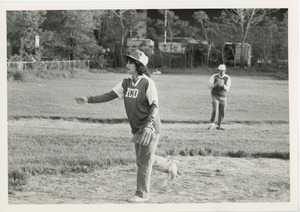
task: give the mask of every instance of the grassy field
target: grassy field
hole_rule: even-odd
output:
[[[79,79],[57,80],[44,80],[37,82],[28,82],[22,83],[8,82],[8,147],[9,177],[11,184],[23,184],[28,176],[38,174],[51,174],[69,172],[85,172],[113,165],[134,163],[134,152],[130,139],[130,130],[122,101],[118,100],[103,104],[85,105],[79,105],[75,102],[74,97],[100,94],[109,90],[128,75],[122,74],[104,73],[95,75],[88,75]],[[206,84],[210,75],[154,75],[153,78],[156,82],[159,94],[160,114],[164,124],[157,154],[164,155],[212,155],[236,157],[271,157],[289,159],[289,123],[288,82],[263,77],[254,77],[232,76],[232,85],[228,99],[228,107],[224,125],[225,131],[211,131],[205,130],[211,113],[210,94]]]
[[[121,74],[103,73],[105,74],[94,75],[79,79],[63,80],[50,80],[38,82],[16,83],[8,82],[8,114],[9,118],[22,116],[27,117],[35,116],[73,118],[108,119],[122,119],[126,118],[123,102],[119,100],[115,100],[104,104],[97,104],[85,106],[75,104],[74,97],[79,96],[96,95],[110,90],[125,77],[129,76],[125,74]],[[232,85],[228,99],[228,107],[225,121],[230,122],[288,122],[289,117],[288,92],[288,81],[272,80],[268,78],[232,76]],[[206,122],[209,120],[211,111],[211,99],[208,87],[209,75],[152,75],[157,85],[159,98],[161,120],[167,121],[198,122]]]

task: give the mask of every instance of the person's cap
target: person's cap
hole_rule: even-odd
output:
[[[223,64],[222,64],[218,66],[218,70],[222,71],[226,71],[226,66]]]
[[[126,56],[133,59],[138,61],[144,65],[145,67],[148,63],[148,59],[149,60],[147,56],[144,54],[145,53],[139,50],[134,50],[132,53],[124,55]]]

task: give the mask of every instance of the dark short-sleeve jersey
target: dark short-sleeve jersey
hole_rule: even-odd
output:
[[[158,100],[156,87],[154,81],[145,75],[143,75],[138,77],[135,83],[132,78],[125,78],[123,81],[113,88],[114,91],[119,97],[124,99],[125,108],[126,112],[132,131],[132,133],[136,133],[140,128],[145,127],[150,110],[152,104],[156,104],[158,108]],[[160,132],[160,120],[158,115],[157,115],[153,124],[153,126],[158,133]]]
[[[229,76],[225,74],[223,77],[220,77],[219,74],[215,74],[213,75],[212,75],[209,81],[212,84],[216,83],[218,80],[222,80],[224,85],[227,85],[229,88],[231,85],[231,80]],[[211,89],[211,95],[219,97],[226,97],[227,91],[229,90],[225,90],[224,87],[222,87],[218,85],[217,86]]]

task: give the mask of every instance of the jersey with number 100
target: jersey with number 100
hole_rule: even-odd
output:
[[[119,98],[124,98],[125,109],[133,134],[137,132],[140,128],[145,127],[152,103],[158,106],[158,99],[156,87],[154,81],[146,75],[140,75],[135,82],[130,78],[126,78],[116,86],[112,89],[117,94]],[[153,124],[154,129],[159,133],[160,131],[160,120],[158,115],[156,115],[155,120]]]

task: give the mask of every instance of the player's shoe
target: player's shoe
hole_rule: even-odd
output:
[[[215,129],[220,130],[226,130],[220,126],[219,126]]]
[[[145,202],[149,200],[149,198],[146,198],[140,197],[136,195],[133,196],[126,200],[129,202],[140,203]]]
[[[179,161],[177,160],[172,159],[172,161],[169,173],[170,173],[171,177],[171,179],[175,179],[178,175],[178,169]]]
[[[212,130],[215,126],[214,122],[213,124],[212,122],[207,129],[210,130]]]

